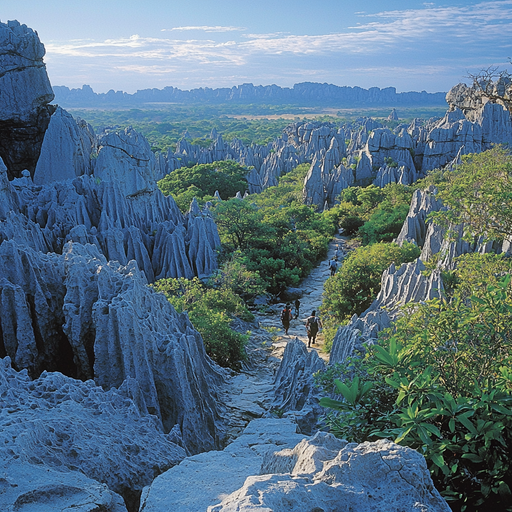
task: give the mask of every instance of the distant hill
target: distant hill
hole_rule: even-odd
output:
[[[295,84],[292,88],[281,87],[276,85],[258,86],[251,84],[244,84],[230,88],[200,88],[187,91],[170,86],[162,89],[148,89],[140,90],[133,94],[111,90],[106,93],[95,93],[89,85],[85,85],[80,89],[70,89],[65,86],[54,86],[55,102],[64,107],[124,106],[158,102],[168,102],[185,104],[189,103],[286,104],[306,106],[311,105],[317,106],[324,105],[344,107],[379,106],[427,106],[446,105],[445,93],[409,92],[397,93],[393,86],[382,89],[375,87],[369,89],[308,82]]]

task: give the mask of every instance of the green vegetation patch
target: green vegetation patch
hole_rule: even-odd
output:
[[[249,321],[254,319],[253,315],[249,312],[240,297],[228,287],[214,289],[206,286],[197,278],[190,280],[180,278],[178,279],[163,279],[156,282],[152,285],[157,291],[164,293],[177,312],[187,312],[190,320],[195,328],[202,336],[206,352],[210,357],[220,365],[238,370],[242,361],[246,359],[245,347],[249,336],[235,331],[230,327],[233,319],[238,318]]]
[[[183,212],[188,211],[191,201],[195,197],[199,200],[211,200],[217,190],[222,199],[227,199],[235,196],[237,192],[244,193],[247,189],[247,182],[246,175],[250,170],[232,160],[215,162],[211,164],[200,164],[189,167],[183,167],[172,172],[158,182],[159,189],[166,195],[172,195]]]
[[[265,284],[267,290],[274,294],[280,293],[285,287],[298,285],[301,278],[307,276],[318,260],[326,255],[329,241],[334,233],[335,229],[333,220],[315,212],[313,208],[302,204],[302,190],[304,177],[309,169],[309,164],[304,164],[280,178],[278,186],[268,188],[260,194],[252,195],[242,201],[234,199],[215,203],[212,211],[218,227],[222,243],[222,258],[230,258],[234,251],[241,251],[244,263],[249,270],[258,272]]]
[[[512,510],[512,313],[511,260],[495,255],[470,254],[457,259],[456,282],[448,299],[438,299],[405,307],[404,314],[391,329],[381,333],[379,344],[369,348],[365,357],[348,361],[346,365],[330,368],[328,373],[318,375],[318,383],[329,392],[335,391],[340,399],[323,398],[320,403],[331,410],[327,416],[327,422],[334,435],[356,442],[371,441],[386,437],[415,449],[424,455],[436,486],[450,503],[453,510],[479,511],[486,510]]]

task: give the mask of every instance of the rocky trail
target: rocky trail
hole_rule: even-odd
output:
[[[156,478],[152,485],[145,490],[141,498],[140,512],[154,512],[171,509],[176,512],[184,512],[194,510],[213,510],[213,506],[243,485],[247,477],[259,473],[266,452],[294,447],[307,436],[297,432],[297,425],[291,417],[280,418],[278,413],[272,411],[276,374],[287,344],[297,338],[307,346],[308,341],[304,324],[312,310],[319,311],[322,300],[323,284],[330,275],[328,262],[333,256],[337,245],[343,249],[344,239],[338,236],[330,242],[327,257],[302,282],[300,287],[306,291],[301,299],[300,317],[292,321],[288,335],[285,335],[280,319],[283,303],[269,308],[265,314],[257,314],[254,324],[260,326],[252,329],[248,347],[248,363],[240,373],[232,375],[222,393],[222,400],[226,405],[225,417],[228,428],[228,443],[224,451],[211,451],[188,457],[178,465]],[[322,350],[324,337],[320,332],[316,345],[308,350],[315,351],[326,361],[328,357]]]
[[[274,379],[288,341],[297,338],[307,346],[308,341],[305,325],[306,320],[313,310],[319,312],[322,301],[323,287],[324,283],[330,275],[328,261],[333,258],[337,245],[342,250],[346,239],[338,235],[330,242],[326,259],[319,263],[301,283],[300,288],[305,291],[300,300],[299,318],[292,320],[288,335],[285,334],[279,315],[285,304],[278,304],[269,308],[265,314],[257,314],[254,323],[260,327],[252,330],[248,348],[249,363],[242,372],[232,377],[225,393],[230,419],[229,438],[235,438],[252,419],[261,417],[270,411],[272,401],[274,397]],[[316,343],[309,350],[315,350],[323,360],[328,361],[328,354],[323,351],[324,339],[323,334],[320,330]]]
[[[359,445],[335,438],[329,433],[311,431],[309,437],[301,427],[301,413],[293,405],[285,411],[273,407],[283,395],[281,388],[284,366],[293,368],[283,377],[293,381],[287,391],[293,396],[304,395],[306,388],[311,387],[310,375],[323,366],[326,354],[322,352],[323,335],[317,345],[308,350],[304,321],[313,309],[318,311],[322,300],[323,284],[330,274],[327,262],[333,255],[337,244],[343,249],[345,241],[340,236],[331,242],[327,259],[315,268],[300,286],[306,291],[301,299],[300,319],[293,320],[288,336],[284,334],[280,320],[281,304],[257,316],[248,347],[249,360],[243,371],[229,378],[220,400],[226,404],[225,419],[228,426],[228,445],[221,451],[210,451],[187,457],[180,463],[159,476],[142,493],[139,512],[161,512],[169,510],[176,512],[228,512],[262,510],[313,512],[341,510],[382,511],[413,510],[421,500],[427,510],[449,512],[449,508],[431,484],[423,457],[412,450],[401,448],[399,453],[393,443],[387,440]],[[395,469],[406,467],[407,471],[403,475]]]

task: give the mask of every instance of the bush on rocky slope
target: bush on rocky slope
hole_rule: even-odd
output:
[[[409,306],[406,312],[367,354],[364,360],[352,361],[352,378],[335,384],[342,400],[322,399],[321,404],[336,411],[328,415],[328,425],[336,435],[357,442],[388,437],[425,455],[435,483],[454,510],[511,510],[512,394],[511,350],[512,346],[512,309],[511,260],[490,255],[471,254],[461,258],[456,272],[457,282],[450,300],[435,300]]]

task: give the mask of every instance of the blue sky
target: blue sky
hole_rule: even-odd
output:
[[[99,93],[110,89],[134,92],[138,89],[171,86],[187,89],[199,87],[229,87],[247,82],[262,85],[275,84],[286,87],[304,81],[323,82],[368,88],[394,86],[398,91],[425,90],[429,92],[446,91],[453,85],[466,79],[467,74],[492,65],[506,66],[512,54],[512,0],[423,2],[412,0],[216,0],[144,0],[0,0],[0,21],[16,19],[37,31],[47,50],[45,59],[52,84],[73,87],[89,84]]]

